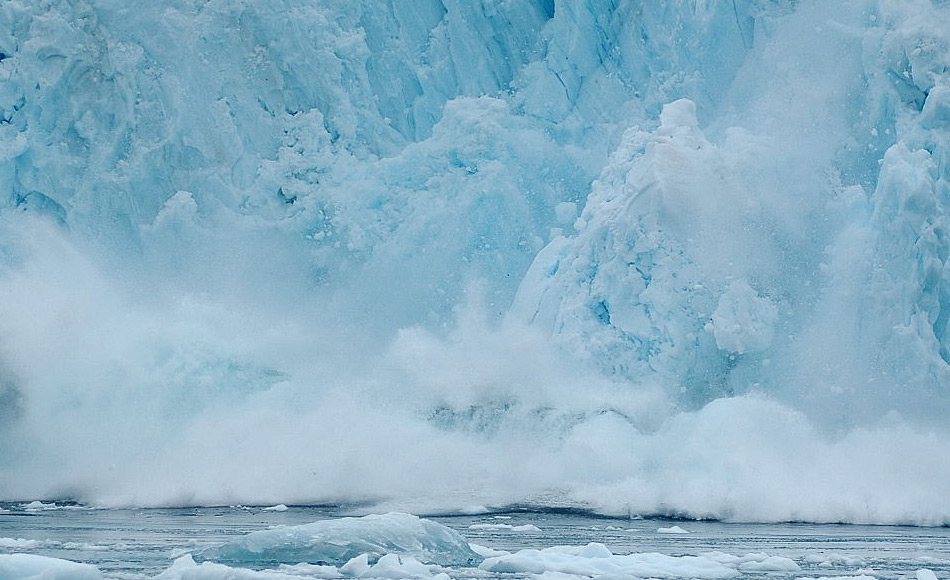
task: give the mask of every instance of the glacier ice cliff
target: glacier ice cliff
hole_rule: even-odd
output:
[[[77,499],[107,505],[376,501],[404,509],[445,510],[525,502],[596,510],[741,519],[948,524],[950,355],[950,6],[943,0],[526,1],[164,0],[134,7],[117,0],[9,0],[0,7],[0,319],[0,499]]]

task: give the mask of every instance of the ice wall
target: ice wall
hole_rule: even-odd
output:
[[[133,6],[114,0],[9,1],[0,7],[0,273],[0,498],[73,498],[110,505],[381,500],[404,509],[448,509],[522,501],[575,505],[616,513],[668,513],[730,518],[947,523],[948,340],[947,206],[950,159],[950,7],[938,0],[593,2],[588,0],[493,1],[162,1]],[[901,475],[929,465],[910,486]]]

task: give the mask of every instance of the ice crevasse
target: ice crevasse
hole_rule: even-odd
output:
[[[377,501],[408,508],[451,509],[532,501],[621,513],[660,513],[739,519],[946,523],[950,337],[948,206],[950,166],[950,6],[939,0],[593,2],[578,0],[522,2],[164,1],[133,7],[114,0],[8,1],[0,9],[0,319],[0,498],[76,499],[112,505]]]

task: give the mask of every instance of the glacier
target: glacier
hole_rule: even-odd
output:
[[[665,515],[732,520],[950,524],[950,432],[950,5],[944,0],[677,0],[673,1],[505,0],[164,0],[134,7],[118,0],[7,0],[0,9],[0,246],[0,500],[70,500],[105,506],[347,503],[427,513],[481,510],[523,504],[627,515]]]

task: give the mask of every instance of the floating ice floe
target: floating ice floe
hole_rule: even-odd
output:
[[[854,575],[852,576],[835,576],[831,577],[827,576],[823,577],[801,577],[796,580],[878,580],[876,577],[867,575]]]
[[[714,552],[697,556],[683,556],[677,557],[654,553],[637,553],[626,555],[615,555],[603,544],[591,543],[584,547],[560,546],[540,550],[530,549],[488,558],[480,565],[480,569],[491,573],[536,574],[566,574],[589,577],[688,578],[717,579],[736,577],[745,572],[759,573],[799,571],[799,567],[791,559],[761,554],[750,554],[742,557]]]
[[[767,573],[796,572],[801,569],[794,561],[788,558],[776,556],[771,556],[765,553],[750,553],[743,556],[738,556],[716,551],[700,554],[700,556],[715,561],[744,573]]]
[[[62,508],[54,502],[50,503],[46,503],[39,501],[34,501],[27,503],[19,507],[25,511],[40,511],[60,509]]]
[[[511,553],[503,550],[498,550],[488,547],[476,544],[470,544],[470,547],[484,559],[494,557],[508,555]]]
[[[437,523],[399,512],[383,515],[371,515],[359,518],[344,518],[254,532],[226,544],[206,549],[195,556],[197,560],[210,560],[227,563],[251,563],[259,565],[309,563],[341,566],[361,555],[367,555],[367,564],[376,564],[387,554],[413,557],[422,563],[449,566],[474,566],[483,560],[456,531]]]
[[[8,555],[0,555],[0,579],[5,580],[102,580],[101,572],[94,566],[61,559],[29,554],[10,554]]]
[[[32,549],[40,546],[42,542],[21,538],[14,538],[0,537],[0,549]]]
[[[355,558],[340,568],[332,566],[307,564],[281,565],[274,569],[257,571],[210,562],[196,563],[191,556],[184,556],[176,560],[173,565],[156,577],[155,580],[310,580],[316,579],[337,580],[341,578],[366,578],[392,580],[451,580],[437,565],[430,566],[423,564],[411,556],[400,556],[388,553],[371,566],[365,554]]]
[[[531,524],[520,525],[502,524],[471,524],[468,529],[477,530],[494,530],[501,531],[524,532],[541,532],[540,528]]]
[[[689,534],[690,532],[684,529],[679,526],[674,526],[670,527],[661,527],[656,530],[660,534]]]
[[[315,566],[310,570],[304,571],[309,575],[297,574],[290,570],[269,570],[257,571],[239,568],[234,568],[221,564],[209,562],[197,564],[191,556],[183,556],[175,561],[172,566],[157,576],[154,580],[222,580],[229,579],[252,580],[298,580],[302,578],[339,578],[336,568],[330,567],[324,571]]]
[[[416,579],[423,580],[428,579],[449,580],[448,575],[438,570],[438,566],[428,566],[420,562],[411,556],[401,556],[394,554],[388,554],[382,557],[374,564],[370,565],[367,555],[363,554],[354,558],[339,569],[342,576],[356,578],[382,578],[399,580],[404,579]]]
[[[860,557],[843,554],[835,552],[830,553],[819,553],[809,554],[805,556],[804,561],[810,564],[815,564],[821,567],[842,566],[858,567],[865,565],[865,560]]]

